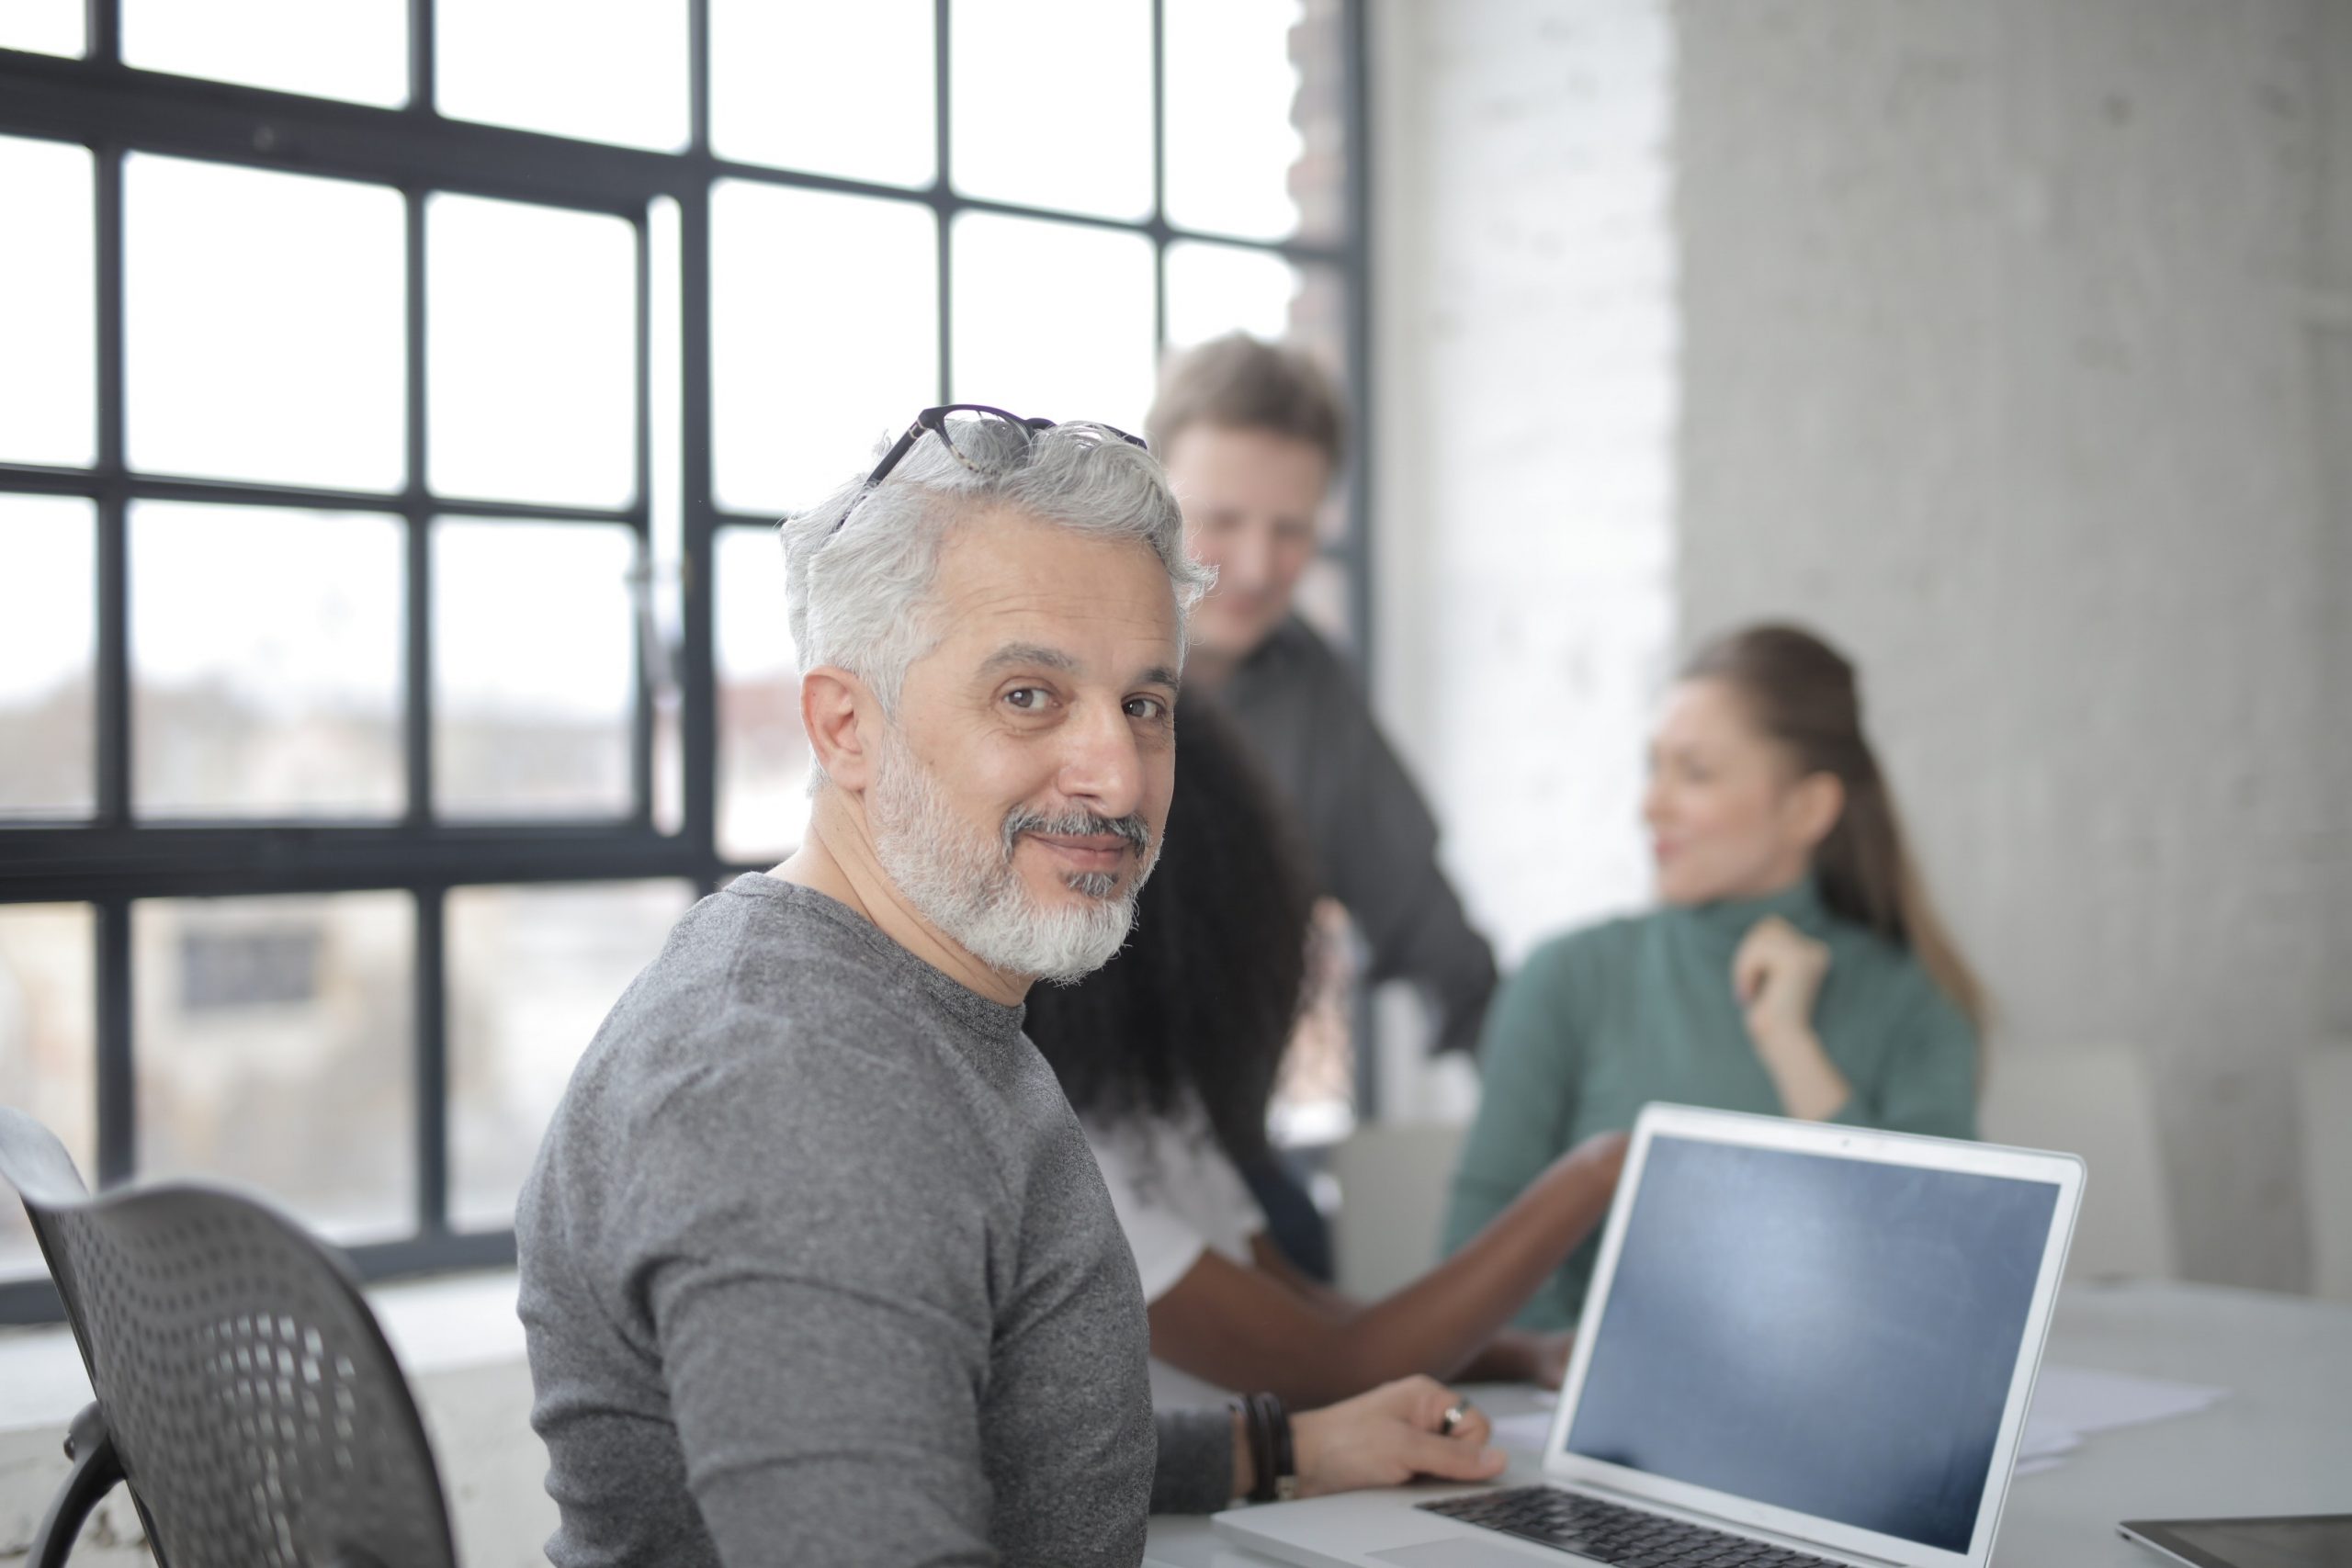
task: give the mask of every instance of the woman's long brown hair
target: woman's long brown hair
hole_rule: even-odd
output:
[[[1991,1010],[1984,988],[1932,907],[1904,833],[1891,792],[1863,732],[1859,689],[1852,664],[1820,637],[1796,626],[1762,625],[1734,631],[1706,645],[1685,665],[1681,678],[1722,680],[1744,696],[1762,730],[1791,750],[1802,773],[1835,775],[1844,788],[1844,807],[1835,826],[1815,851],[1814,863],[1825,903],[1831,911],[1909,948],[1932,979],[1982,1034]]]

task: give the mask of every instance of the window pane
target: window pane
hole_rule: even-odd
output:
[[[85,467],[95,457],[95,262],[91,156],[85,148],[64,143],[0,137],[0,187],[8,200],[10,237],[0,250],[0,461]]]
[[[437,109],[446,116],[576,138],[661,151],[682,150],[689,141],[687,0],[640,0],[584,9],[573,0],[438,0],[435,9]]]
[[[401,523],[383,515],[137,502],[130,516],[134,806],[141,817],[228,814],[379,817],[398,814],[404,795],[399,727],[405,571]]]
[[[1300,209],[1291,183],[1308,149],[1296,122],[1304,79],[1292,45],[1306,8],[1296,0],[1187,0],[1167,8],[1165,24],[1166,141],[1166,199],[1169,220],[1181,226],[1264,239],[1288,238],[1300,229]]]
[[[96,1180],[94,994],[95,921],[89,907],[78,905],[0,905],[0,1102],[33,1116],[62,1140],[86,1184]],[[21,1206],[11,1193],[0,1191],[0,1278],[41,1276],[46,1271]]]
[[[442,494],[583,506],[625,507],[636,492],[636,265],[634,228],[619,218],[463,197],[435,196],[428,204],[428,452],[432,489]]]
[[[82,499],[0,494],[0,818],[87,815],[94,805],[95,508]]]
[[[1279,340],[1290,334],[1292,305],[1303,287],[1300,272],[1282,256],[1267,252],[1194,243],[1171,243],[1165,257],[1168,296],[1167,331],[1170,347],[1187,347],[1236,330],[1266,340]]]
[[[953,185],[965,195],[1130,220],[1145,217],[1152,206],[1150,8],[1146,0],[956,0],[952,17]]]
[[[408,83],[408,9],[405,0],[338,0],[330,6],[316,0],[122,0],[122,47],[125,62],[136,67],[393,107],[406,103]]]
[[[1026,416],[1102,421],[1140,434],[1153,380],[1154,272],[1150,243],[1139,234],[976,213],[959,218],[955,231],[954,399],[994,404]]]
[[[663,882],[542,887],[468,887],[448,894],[450,1221],[454,1229],[503,1229],[511,1225],[515,1198],[577,1060],[623,988],[657,955],[669,931],[693,901],[688,884]]]
[[[871,458],[876,437],[903,428],[922,408],[938,400],[937,243],[933,213],[920,205],[722,181],[713,191],[713,363],[716,491],[723,507],[771,514],[813,503]]]
[[[12,0],[0,9],[0,48],[70,57],[82,55],[85,51],[85,0]]]
[[[368,491],[393,491],[404,478],[403,218],[400,195],[386,187],[134,154],[126,164],[128,435],[132,465],[153,471]]]
[[[137,1167],[141,1181],[194,1174],[252,1184],[339,1243],[406,1234],[414,1225],[414,1117],[413,1082],[413,905],[405,894],[363,893],[328,896],[142,900],[133,909]]]
[[[865,0],[848,6],[832,0],[711,0],[711,134],[714,150],[724,158],[909,186],[930,184],[936,169],[933,9],[932,0]]]
[[[434,525],[435,783],[436,813],[445,817],[626,816],[631,809],[630,743],[636,667],[630,576],[636,558],[635,539],[625,527],[556,524],[481,523],[439,519]]]
[[[716,667],[718,728],[717,838],[720,857],[741,863],[771,863],[793,851],[806,828],[809,754],[799,717],[799,674],[786,616],[785,560],[779,542],[770,530],[737,527],[721,530],[716,537]]]

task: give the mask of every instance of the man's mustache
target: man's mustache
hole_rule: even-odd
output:
[[[1008,815],[1003,825],[1002,848],[1008,860],[1020,835],[1032,832],[1066,837],[1115,836],[1125,840],[1139,858],[1149,855],[1152,837],[1143,818],[1133,814],[1114,819],[1081,810],[1049,815],[1025,807]]]

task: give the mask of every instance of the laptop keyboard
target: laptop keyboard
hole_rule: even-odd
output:
[[[1835,1568],[1826,1559],[1552,1487],[1538,1484],[1417,1505],[1424,1510],[1625,1568]]]

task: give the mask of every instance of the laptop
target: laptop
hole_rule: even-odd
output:
[[[1316,1568],[1559,1568],[1580,1562],[1809,1568],[1815,1562],[1902,1568],[1983,1568],[1989,1561],[2082,1191],[2085,1168],[2071,1156],[1656,1104],[1638,1117],[1585,1303],[1580,1330],[1544,1452],[1540,1485],[1368,1492],[1227,1511],[1213,1525],[1233,1545]]]

